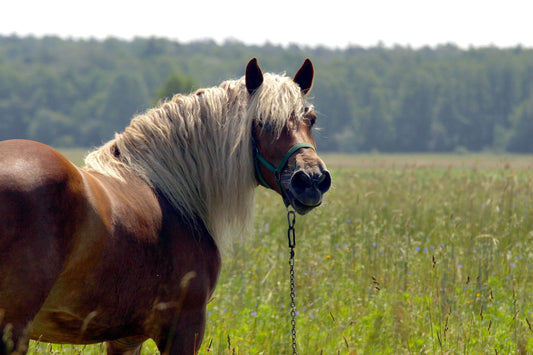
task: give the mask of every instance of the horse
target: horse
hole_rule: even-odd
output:
[[[206,320],[206,306],[214,291],[221,267],[221,254],[231,237],[249,233],[253,216],[254,190],[259,184],[277,192],[289,208],[302,215],[319,206],[331,184],[331,177],[323,161],[318,157],[312,133],[317,117],[307,97],[313,83],[314,67],[307,58],[294,77],[263,72],[254,57],[247,65],[243,77],[185,95],[179,94],[132,118],[130,124],[112,139],[87,155],[83,169],[77,167],[48,145],[26,140],[0,141],[0,336],[0,354],[26,353],[30,339],[54,343],[86,344],[106,342],[107,354],[140,354],[143,341],[152,338],[162,354],[197,354],[202,342]]]

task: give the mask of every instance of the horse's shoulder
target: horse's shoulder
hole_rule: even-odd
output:
[[[125,235],[138,241],[153,242],[157,237],[161,228],[162,220],[162,213],[156,194],[150,185],[133,173],[124,172],[122,180],[115,177],[106,175],[96,172],[80,169],[84,183],[86,199],[108,228],[118,234]]]

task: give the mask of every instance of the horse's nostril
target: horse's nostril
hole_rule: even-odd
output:
[[[331,186],[331,176],[329,172],[330,171],[324,170],[322,175],[318,178],[318,189],[323,193],[327,192]]]
[[[305,172],[300,170],[301,171],[297,171],[292,177],[291,180],[291,184],[293,188],[299,191],[303,191],[304,190],[308,187],[312,185],[312,183],[311,179]]]
[[[318,174],[310,176],[305,171],[302,170],[295,172],[291,179],[291,185],[293,189],[297,192],[304,192],[308,188],[316,188],[322,194],[329,190],[331,183],[331,177],[329,172],[325,169],[319,176]]]

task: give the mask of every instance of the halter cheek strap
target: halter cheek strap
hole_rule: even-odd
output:
[[[288,206],[289,202],[285,194],[281,184],[281,172],[286,165],[289,159],[295,152],[301,148],[308,148],[312,149],[316,151],[315,147],[312,144],[303,142],[295,144],[286,154],[278,167],[276,167],[263,157],[260,153],[256,141],[252,136],[253,156],[255,172],[257,179],[265,186],[270,189],[275,190],[270,184],[269,185],[263,176],[260,169],[260,165],[262,165],[270,172],[274,175],[278,188],[281,193],[286,206]]]

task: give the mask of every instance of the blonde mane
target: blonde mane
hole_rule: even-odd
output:
[[[191,95],[176,95],[170,100],[134,118],[124,132],[115,134],[115,138],[89,154],[85,161],[85,169],[124,180],[124,172],[133,172],[164,195],[174,208],[190,221],[200,218],[221,249],[231,236],[249,232],[253,215],[254,189],[257,185],[252,159],[251,136],[253,119],[265,122],[279,135],[291,115],[302,118],[306,103],[299,87],[290,77],[266,73],[261,86],[251,99],[247,91],[244,78],[234,81],[226,81],[217,87],[202,89]]]

